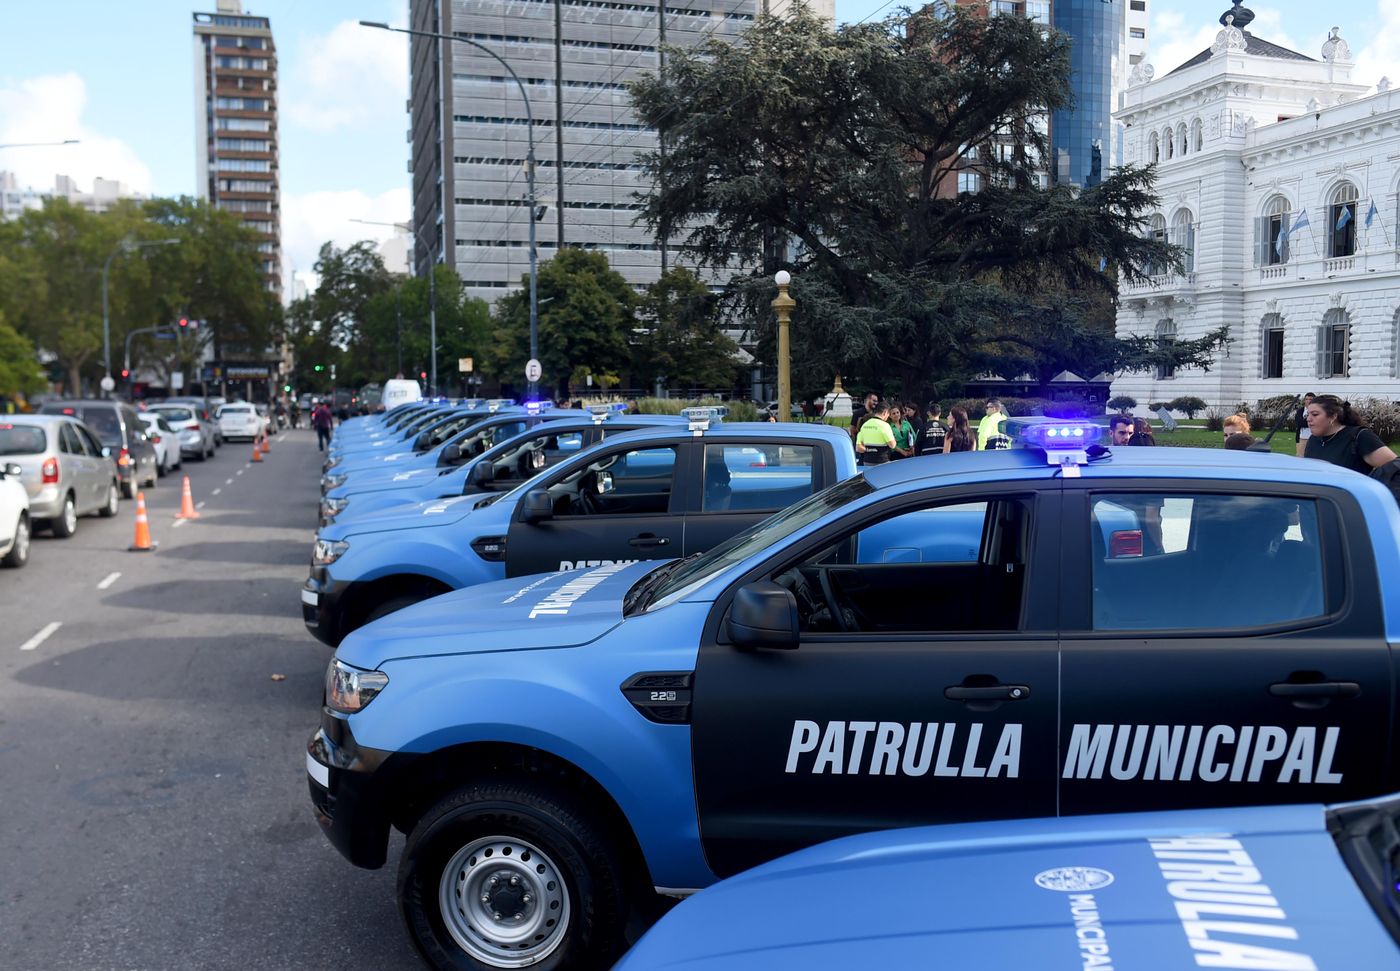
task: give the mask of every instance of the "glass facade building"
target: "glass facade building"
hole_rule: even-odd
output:
[[[1123,33],[1124,0],[1053,0],[1052,25],[1071,39],[1072,92],[1074,101],[1069,108],[1054,112],[1051,119],[1052,179],[1061,184],[1095,185],[1108,172],[1113,136],[1114,73]]]

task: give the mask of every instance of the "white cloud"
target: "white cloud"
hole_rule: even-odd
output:
[[[1159,77],[1174,70],[1212,45],[1221,29],[1216,14],[1204,19],[1192,16],[1190,20],[1180,11],[1163,9],[1159,6],[1152,16],[1148,59],[1154,66]],[[1298,43],[1285,29],[1281,11],[1266,8],[1257,12],[1257,16],[1247,29],[1254,36],[1280,46],[1316,57],[1324,37],[1318,37],[1315,42]],[[1400,0],[1382,0],[1383,3],[1393,3],[1400,7]]]
[[[90,190],[96,177],[125,182],[133,191],[150,194],[152,182],[151,172],[131,147],[119,139],[104,135],[82,121],[87,102],[87,84],[75,73],[34,77],[0,84],[0,144],[46,142],[78,139],[80,144],[51,147],[0,149],[0,169],[15,173],[19,185],[42,190],[52,188],[56,174],[72,176],[82,190]]]
[[[405,117],[404,106],[408,93],[408,37],[365,27],[354,21],[343,21],[324,36],[300,40],[295,70],[282,82],[280,106],[284,121],[324,134],[352,127],[369,119]]]
[[[283,193],[281,209],[282,238],[288,294],[292,293],[292,272],[313,291],[317,283],[314,267],[321,245],[329,241],[341,248],[362,240],[386,241],[399,234],[391,225],[367,225],[351,220],[360,219],[375,223],[402,223],[411,221],[411,196],[407,186],[372,195],[358,190],[308,193],[299,195]]]
[[[1356,64],[1353,77],[1359,83],[1375,84],[1383,77],[1388,77],[1393,82],[1400,83],[1400,0],[1378,0],[1376,22],[1369,32],[1370,43],[1359,49],[1355,41],[1350,42],[1355,55]],[[1343,31],[1342,36],[1346,39],[1347,33]]]

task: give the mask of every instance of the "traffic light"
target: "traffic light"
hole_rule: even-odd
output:
[[[129,378],[130,374],[129,369],[122,369],[120,373],[122,378],[125,379]]]
[[[289,384],[284,384],[283,389],[283,393],[290,393],[292,390],[292,386]]]
[[[422,380],[426,380],[427,378],[427,373],[426,371],[422,371],[421,373],[420,371],[420,379]]]
[[[178,326],[182,329],[187,329],[190,324],[189,318],[183,316],[178,319]]]
[[[324,366],[319,364],[314,366],[314,372],[320,372],[324,371]]]

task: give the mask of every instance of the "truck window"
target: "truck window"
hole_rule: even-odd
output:
[[[1092,616],[1094,630],[1242,629],[1318,618],[1325,613],[1323,558],[1316,501],[1276,497],[1194,494],[1102,494],[1094,496],[1091,505]]]
[[[704,485],[701,512],[777,511],[811,495],[814,490],[814,448],[804,445],[737,445],[709,444],[704,451]]]

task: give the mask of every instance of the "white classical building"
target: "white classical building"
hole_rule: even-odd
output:
[[[1232,342],[1209,371],[1195,368],[1126,375],[1115,380],[1112,393],[1137,398],[1140,406],[1192,394],[1217,407],[1302,391],[1400,399],[1400,124],[1400,100],[1385,79],[1374,89],[1353,82],[1351,52],[1335,27],[1316,59],[1272,44],[1243,30],[1255,15],[1236,0],[1211,48],[1160,78],[1146,62],[1139,63],[1116,117],[1126,128],[1125,161],[1157,166],[1160,207],[1151,217],[1151,232],[1187,249],[1185,273],[1159,273],[1146,282],[1122,286],[1117,334],[1188,340],[1228,325]]]

